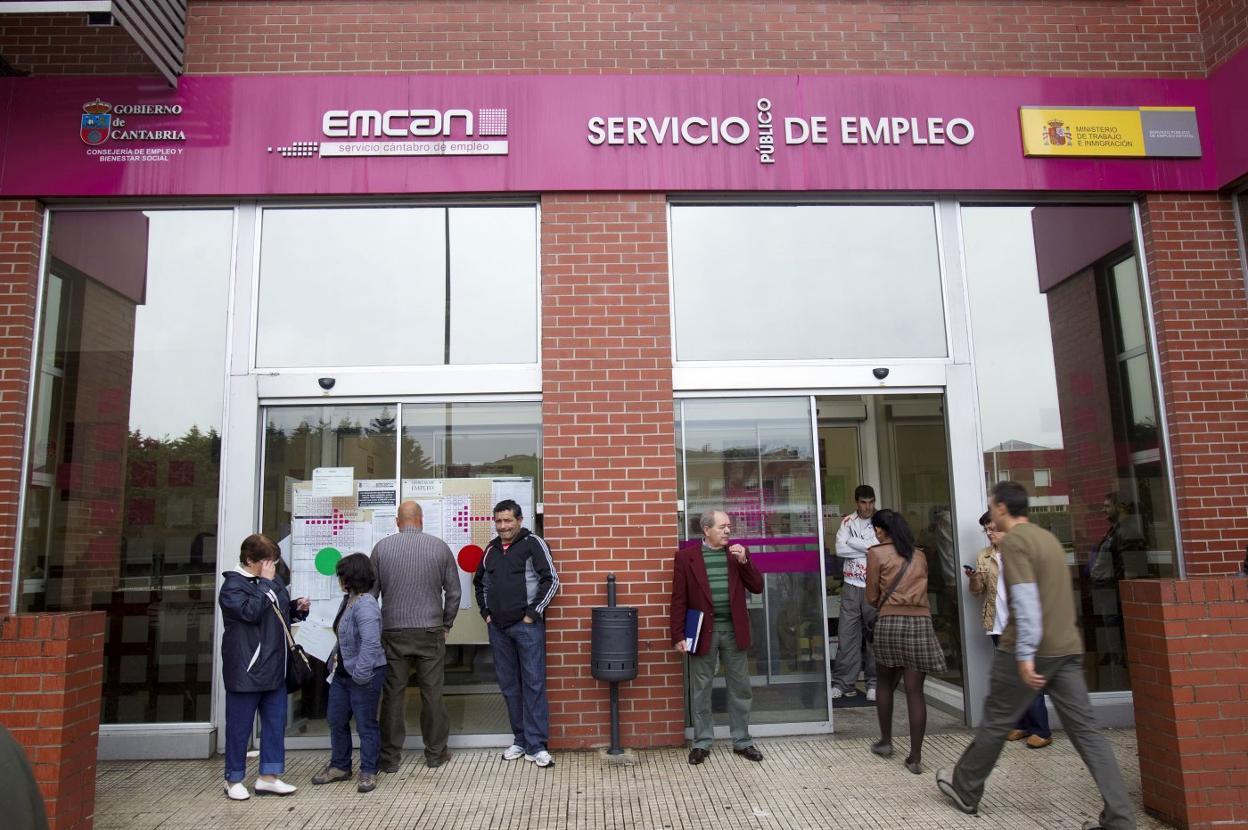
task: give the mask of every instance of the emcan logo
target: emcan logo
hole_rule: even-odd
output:
[[[482,108],[477,111],[475,130],[473,112],[468,109],[451,109],[445,110],[425,109],[357,110],[331,110],[324,113],[322,119],[322,131],[325,136],[333,138],[376,137],[452,137],[455,123],[459,123],[463,136],[506,136],[508,132],[508,111],[504,108]]]
[[[80,137],[83,142],[92,146],[102,144],[108,140],[112,121],[112,105],[98,98],[84,105],[81,118]]]

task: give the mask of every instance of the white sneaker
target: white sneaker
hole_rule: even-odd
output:
[[[866,691],[866,700],[870,702],[875,702],[877,698],[877,693],[875,688],[868,688]]]
[[[247,800],[252,796],[242,781],[231,783],[227,781],[224,784],[225,793],[229,799],[237,801]]]
[[[257,795],[273,795],[284,796],[292,794],[297,791],[297,787],[286,783],[279,779],[275,779],[271,782],[263,779],[257,779],[254,788]]]
[[[838,687],[833,686],[829,693],[829,697],[833,699],[838,699],[843,698],[844,694],[843,690]]]
[[[502,758],[507,761],[512,761],[517,760],[525,756],[525,750],[519,745],[513,744],[502,753]]]
[[[553,765],[553,758],[547,750],[542,750],[533,755],[525,754],[525,759],[534,763],[541,768],[549,767]]]

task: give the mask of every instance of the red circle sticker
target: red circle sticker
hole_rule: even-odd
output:
[[[465,546],[459,551],[457,559],[459,567],[464,571],[468,573],[474,573],[479,566],[483,558],[484,550],[479,546],[470,544]]]

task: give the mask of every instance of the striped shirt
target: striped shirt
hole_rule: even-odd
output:
[[[377,542],[372,551],[371,559],[377,579],[372,595],[382,598],[382,630],[413,628],[428,629],[443,627],[450,630],[460,607],[461,589],[458,567],[450,548],[439,538],[415,529],[405,529]]]
[[[717,619],[728,620],[732,618],[729,591],[729,579],[727,553],[725,549],[714,549],[704,543],[701,548],[712,596],[714,614]]]

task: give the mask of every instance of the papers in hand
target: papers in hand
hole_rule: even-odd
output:
[[[700,635],[705,613],[701,611],[691,609],[686,612],[685,631],[685,639],[686,651],[693,654],[696,650],[700,641]]]
[[[302,646],[307,654],[327,663],[337,641],[332,628],[322,626],[306,621],[297,625],[294,638],[296,643]]]

